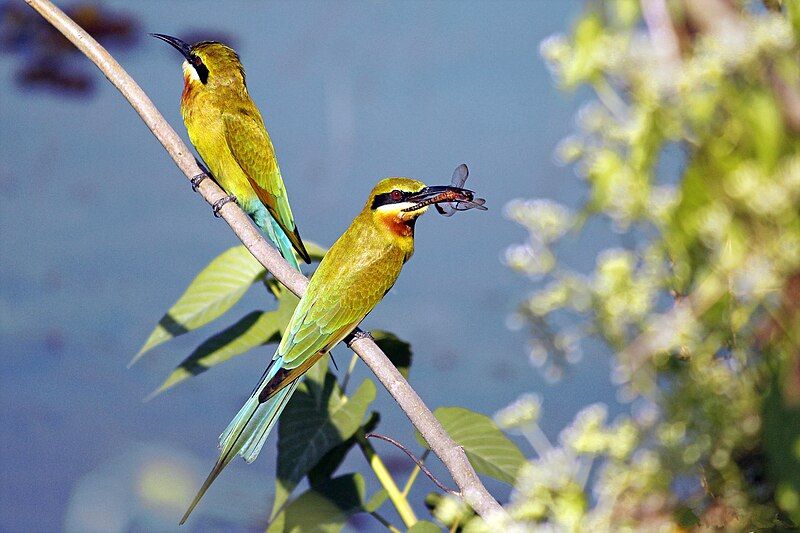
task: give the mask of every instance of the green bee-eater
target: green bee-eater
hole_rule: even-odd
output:
[[[427,187],[421,182],[407,178],[387,178],[377,183],[363,209],[345,232],[328,251],[311,279],[290,320],[270,364],[250,397],[220,437],[220,457],[182,519],[182,525],[213,481],[238,453],[249,463],[255,459],[299,382],[300,377],[355,328],[393,286],[405,262],[411,257],[414,247],[414,229],[417,218],[426,211],[429,205],[441,202],[462,202],[468,206],[480,207],[483,199],[474,199],[471,191],[452,186]]]
[[[277,246],[285,259],[299,269],[292,247],[306,263],[311,261],[301,239],[292,214],[272,143],[259,111],[251,99],[247,89],[244,69],[236,52],[224,44],[208,41],[190,45],[177,38],[161,34],[151,34],[175,47],[185,58],[183,65],[184,86],[180,106],[182,116],[191,141],[221,187],[230,195],[214,206],[215,215],[226,201],[236,200],[243,209]],[[193,186],[198,183],[202,175],[193,180]]]

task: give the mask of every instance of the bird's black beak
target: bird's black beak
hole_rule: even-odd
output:
[[[452,186],[431,186],[424,188],[420,191],[409,196],[404,200],[410,202],[415,202],[415,206],[402,210],[407,212],[411,211],[415,211],[431,204],[437,204],[441,202],[472,202],[474,198],[474,192],[466,189]]]
[[[169,44],[179,51],[187,60],[191,60],[191,48],[189,44],[178,38],[162,34],[154,33],[150,33],[151,36],[161,40]]]

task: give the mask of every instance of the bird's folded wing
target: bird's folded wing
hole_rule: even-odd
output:
[[[299,235],[291,210],[271,140],[260,118],[243,113],[231,114],[225,113],[223,117],[226,141],[234,158],[247,177],[255,193],[287,236],[298,253],[305,261],[311,261]]]

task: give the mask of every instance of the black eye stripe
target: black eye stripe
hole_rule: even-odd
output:
[[[405,200],[412,193],[405,191],[399,191],[395,190],[387,193],[382,193],[375,196],[372,203],[371,208],[374,209],[381,206],[390,204],[399,203]],[[400,192],[401,196],[397,199],[393,198],[393,193]]]
[[[209,73],[208,69],[204,64],[199,56],[195,54],[192,54],[189,59],[190,64],[192,65],[197,73],[200,80],[203,84],[207,83]]]
[[[206,66],[201,62],[195,68],[202,83],[207,84],[209,72]]]

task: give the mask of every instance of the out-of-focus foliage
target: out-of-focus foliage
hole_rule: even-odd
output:
[[[613,377],[622,400],[631,403],[630,415],[609,422],[604,406],[588,406],[552,445],[537,426],[539,399],[528,395],[495,416],[500,425],[523,432],[538,452],[522,469],[507,508],[515,524],[485,524],[473,519],[467,530],[541,527],[569,531],[673,530],[698,525],[736,530],[800,526],[800,136],[800,6],[797,2],[618,0],[589,3],[569,35],[554,36],[542,43],[541,52],[558,83],[566,90],[588,85],[596,96],[578,113],[578,132],[558,146],[558,159],[573,165],[588,186],[587,204],[577,214],[549,200],[516,200],[507,206],[507,216],[529,231],[529,240],[508,250],[507,263],[537,284],[519,312],[532,331],[531,362],[556,379],[568,363],[578,361],[581,340],[590,337],[604,341],[614,355]],[[557,259],[558,241],[569,241],[587,225],[608,218],[625,246],[600,252],[592,272],[576,272]]]

